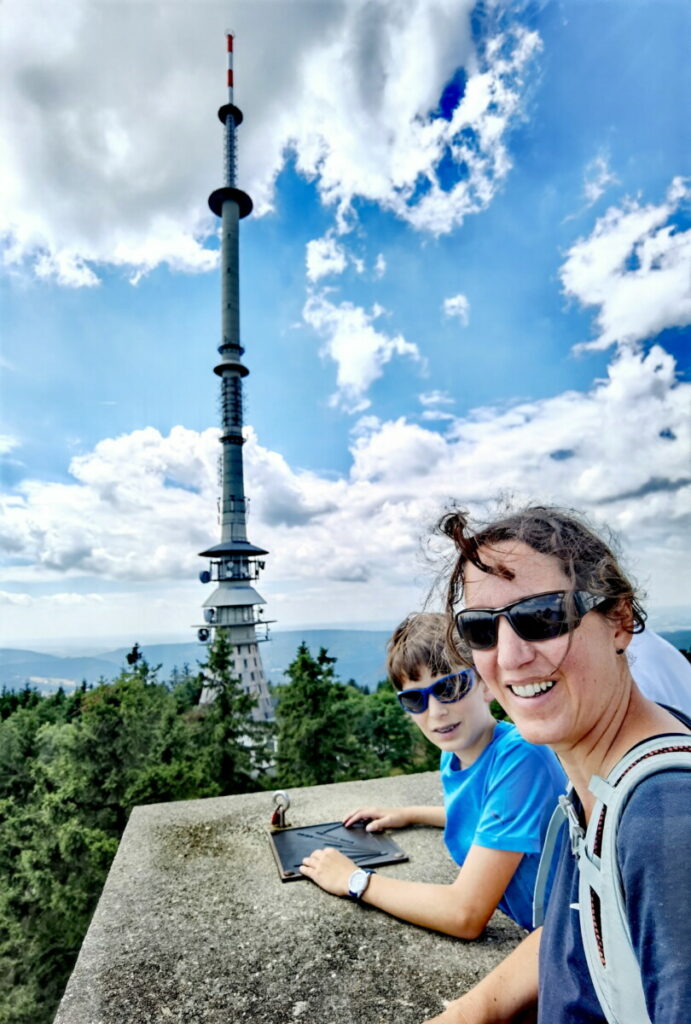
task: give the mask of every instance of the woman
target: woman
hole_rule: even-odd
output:
[[[527,741],[548,746],[558,755],[578,798],[582,826],[588,823],[596,800],[588,787],[592,775],[604,777],[631,748],[656,735],[688,736],[691,731],[676,715],[643,697],[632,678],[625,655],[632,633],[643,630],[645,617],[631,585],[608,546],[570,512],[534,506],[520,510],[475,530],[462,510],[446,515],[439,526],[454,542],[458,553],[448,590],[449,609],[456,613],[456,629],[472,650],[479,673]],[[639,967],[649,1020],[656,1024],[676,1024],[691,1020],[689,865],[691,858],[691,773],[673,768],[644,779],[632,793],[621,819],[616,846],[631,944]],[[496,970],[434,1020],[439,1024],[476,1024],[536,1019],[542,1024],[601,1024],[605,1019],[590,978],[581,937],[578,901],[578,870],[567,842],[562,845],[544,927],[533,932]]]

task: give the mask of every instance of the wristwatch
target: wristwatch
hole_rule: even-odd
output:
[[[350,898],[356,901],[360,900],[369,885],[371,875],[376,872],[370,869],[366,869],[358,868],[351,873],[348,882],[348,894]]]

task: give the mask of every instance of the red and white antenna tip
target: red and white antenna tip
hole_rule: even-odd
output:
[[[234,35],[230,32],[226,32],[227,46],[227,76],[228,102],[232,104],[233,102],[233,90],[234,86],[233,75],[233,43]]]

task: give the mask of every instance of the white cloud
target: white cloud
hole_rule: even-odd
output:
[[[329,301],[325,291],[309,295],[303,311],[304,320],[325,339],[322,351],[337,363],[337,392],[332,396],[331,403],[351,412],[360,412],[370,405],[365,393],[374,381],[381,376],[384,366],[395,356],[407,356],[420,363],[421,358],[417,345],[406,340],[400,333],[392,337],[374,328],[374,322],[386,312],[376,305],[370,313],[348,301],[337,305]]]
[[[49,613],[56,608],[64,607],[68,608],[85,606],[90,608],[94,603],[102,605],[106,602],[102,594],[92,593],[61,592],[48,595],[35,595],[25,592],[0,591],[0,605],[20,607],[31,607],[40,612]]]
[[[307,277],[311,282],[315,282],[325,276],[341,274],[347,266],[347,257],[344,247],[338,244],[330,234],[322,238],[309,241],[306,248],[306,257]]]
[[[438,390],[439,389],[429,392],[421,393],[418,397],[421,404],[425,407],[442,404],[453,404],[455,400],[446,391]]]
[[[593,205],[604,193],[609,186],[617,184],[619,180],[615,174],[610,170],[607,157],[603,154],[599,154],[590,162],[586,168],[583,192],[588,206]]]
[[[630,345],[652,337],[668,328],[685,326],[691,322],[691,230],[682,231],[674,228],[673,219],[680,206],[691,197],[691,190],[682,179],[676,177],[671,184],[664,201],[658,205],[641,206],[637,200],[629,200],[621,207],[612,207],[598,220],[590,236],[575,243],[559,271],[565,295],[576,298],[583,306],[600,307],[596,316],[597,337],[580,345],[579,349],[605,349],[612,345]]]
[[[161,262],[180,272],[206,271],[216,263],[217,252],[204,246],[216,227],[204,200],[221,182],[221,129],[214,112],[225,98],[223,37],[228,11],[222,2],[175,4],[94,4],[84,0],[38,4],[4,0],[0,58],[4,82],[0,124],[5,143],[0,169],[3,185],[0,226],[3,263],[14,270],[27,267],[68,287],[94,286],[104,265],[121,267],[133,282]],[[468,214],[485,209],[511,167],[506,143],[512,125],[521,115],[524,77],[539,46],[538,36],[519,27],[498,28],[477,52],[468,26],[472,0],[347,0],[284,3],[265,0],[261,19],[254,3],[238,2],[232,10],[236,32],[236,99],[246,114],[240,133],[239,184],[251,193],[258,215],[271,208],[276,177],[293,153],[299,172],[315,180],[325,203],[335,205],[341,231],[349,224],[355,196],[379,203],[420,230],[447,233]],[[462,64],[467,72],[467,92],[450,121],[434,115],[444,85]],[[440,181],[437,168],[443,157],[456,165],[459,181]]]
[[[271,551],[261,588],[271,607],[273,589],[287,595],[283,609],[294,623],[298,607],[305,621],[395,618],[421,601],[430,579],[420,548],[440,510],[453,498],[477,510],[502,493],[576,506],[622,533],[629,562],[658,605],[683,603],[691,479],[688,462],[691,427],[687,416],[691,385],[677,381],[673,357],[655,345],[647,355],[625,349],[615,357],[605,378],[586,392],[569,391],[552,398],[495,409],[480,409],[454,420],[445,435],[401,418],[383,422],[372,416],[362,417],[353,433],[351,467],[347,476],[335,479],[291,467],[282,456],[263,447],[250,429],[244,451],[248,492],[252,500],[250,539]],[[178,426],[166,437],[151,428],[104,441],[72,463],[72,484],[24,482],[19,497],[7,502],[1,536],[9,554],[34,566],[34,579],[53,580],[77,575],[121,582],[191,580],[201,566],[197,553],[219,535],[215,519],[217,431],[194,432]],[[7,567],[1,578],[15,582],[22,569]],[[385,594],[389,612],[381,613]]]
[[[5,591],[0,591],[0,605],[23,607],[29,607],[34,603],[34,599],[30,594]]]
[[[456,418],[453,414],[439,409],[427,409],[422,412],[421,417],[422,421],[446,421],[453,422]]]
[[[420,394],[418,397],[420,402],[424,407],[421,417],[423,421],[434,422],[447,421],[452,422],[456,420],[456,416],[450,412],[438,407],[441,406],[454,404],[455,400],[447,392],[439,390],[433,390],[433,391]]]
[[[374,273],[376,278],[381,278],[385,274],[387,267],[387,263],[385,258],[383,254],[379,253],[376,259],[374,269]]]
[[[413,186],[403,187],[391,207],[417,229],[440,235],[448,233],[463,222],[466,216],[480,212],[488,207],[512,166],[507,144],[508,135],[514,122],[522,116],[522,95],[525,85],[524,75],[541,47],[541,40],[537,33],[517,27],[491,39],[479,60],[479,68],[469,77],[464,97],[447,126],[436,126],[436,137],[427,138],[427,162],[422,161],[417,173],[427,180],[429,188],[417,202]],[[437,175],[438,159],[445,150],[464,175],[451,187],[445,190]]]
[[[355,196],[376,202],[419,229],[438,235],[449,233],[470,214],[486,209],[512,166],[506,143],[511,127],[521,115],[524,76],[541,44],[538,34],[517,26],[496,33],[478,53],[471,40],[468,17],[473,4],[462,0],[418,1],[403,5],[357,2],[351,4],[340,31],[328,44],[309,53],[303,68],[303,113],[292,138],[299,170],[316,179],[325,203],[336,205],[339,224],[345,228]],[[445,85],[462,64],[467,72],[465,95],[449,119],[432,115]],[[444,157],[455,166],[455,181],[441,180],[437,168]],[[356,129],[352,109],[360,110]]]
[[[214,514],[216,493],[216,431],[209,430],[200,435],[176,426],[165,439],[152,427],[102,441],[89,453],[73,458],[69,469],[75,483],[63,484],[27,480],[17,488],[17,494],[3,500],[3,521],[0,530],[0,549],[15,559],[28,559],[47,573],[92,575],[117,580],[175,579],[189,572],[194,562],[193,553],[203,549],[215,534]]]
[[[445,299],[443,305],[444,314],[449,318],[456,317],[460,320],[462,326],[467,327],[469,323],[469,318],[470,306],[469,301],[464,294],[460,293],[456,295]]]
[[[19,446],[19,440],[13,436],[4,434],[6,435],[0,435],[0,455],[4,455],[9,453]]]

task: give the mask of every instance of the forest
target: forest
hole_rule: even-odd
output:
[[[285,674],[286,682],[274,688],[275,722],[253,721],[254,699],[244,692],[230,670],[232,647],[220,633],[196,672],[185,666],[163,681],[157,668],[142,661],[97,684],[45,697],[30,686],[0,693],[0,1024],[47,1024],[52,1020],[132,808],[137,805],[400,774],[437,768],[439,754],[401,712],[390,684],[384,680],[374,692],[336,677],[335,660],[322,648],[315,657],[303,642]],[[204,685],[216,688],[214,703],[200,706],[197,701]]]

